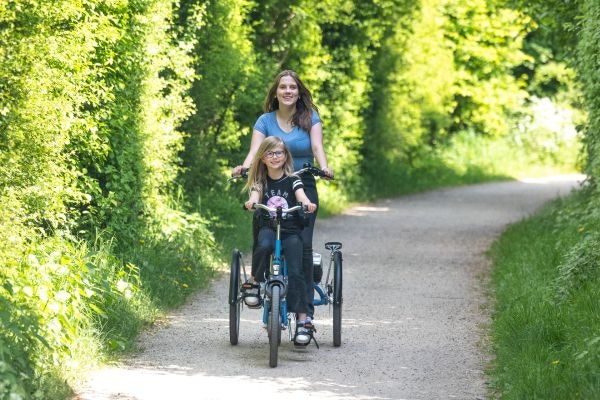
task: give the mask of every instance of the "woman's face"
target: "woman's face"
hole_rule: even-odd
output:
[[[299,95],[299,89],[297,84],[294,78],[286,75],[282,77],[279,81],[276,94],[279,105],[290,106],[295,105],[298,99]]]

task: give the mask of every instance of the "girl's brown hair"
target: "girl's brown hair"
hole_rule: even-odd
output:
[[[282,139],[275,136],[269,136],[264,139],[256,153],[254,159],[248,172],[248,180],[243,190],[256,191],[258,192],[262,198],[263,191],[267,183],[267,175],[268,171],[266,165],[262,162],[262,158],[270,151],[281,145],[285,154],[286,160],[282,168],[285,175],[289,176],[294,173],[292,155]]]
[[[312,125],[312,116],[313,110],[318,112],[318,108],[314,105],[312,96],[309,90],[300,79],[297,73],[292,70],[284,70],[276,76],[269,90],[264,103],[264,112],[271,112],[279,109],[279,103],[276,96],[279,83],[282,77],[289,76],[293,78],[298,86],[299,96],[296,105],[296,110],[292,118],[292,124],[299,127],[307,132],[310,132]]]

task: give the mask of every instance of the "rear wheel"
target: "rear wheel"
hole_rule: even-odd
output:
[[[270,351],[269,364],[270,367],[276,367],[278,362],[278,349],[281,339],[280,309],[280,287],[274,284],[271,289],[271,296],[270,301],[271,309],[269,313],[268,327]]]
[[[241,280],[240,270],[241,266],[241,253],[236,248],[232,255],[232,259],[230,273],[229,300],[229,325],[230,343],[237,346],[239,338],[239,333],[241,309],[241,298],[240,294]]]
[[[340,252],[336,252],[334,255],[333,288],[333,343],[336,347],[341,345],[342,315],[342,305],[343,301],[342,292],[342,256]]]

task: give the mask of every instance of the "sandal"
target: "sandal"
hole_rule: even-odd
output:
[[[241,290],[243,294],[244,302],[249,308],[260,308],[262,305],[260,294],[260,286],[257,282],[253,282],[245,281],[241,286]]]
[[[313,326],[313,321],[311,317],[309,315],[304,322],[300,321],[306,329],[312,330],[312,331],[316,332],[316,329],[314,325]]]
[[[296,333],[293,340],[295,347],[306,347],[312,341],[314,341],[317,348],[319,348],[318,342],[314,336],[316,330],[310,319],[303,321],[298,321],[296,328]]]

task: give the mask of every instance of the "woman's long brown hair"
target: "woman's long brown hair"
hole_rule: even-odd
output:
[[[296,110],[292,118],[292,124],[299,127],[307,132],[310,132],[312,125],[312,116],[313,110],[318,111],[318,109],[313,102],[312,96],[309,90],[300,79],[297,73],[292,70],[284,70],[277,75],[265,99],[264,106],[264,112],[271,112],[279,109],[279,103],[277,99],[277,88],[282,77],[289,76],[293,78],[298,86],[299,96],[296,105]]]

